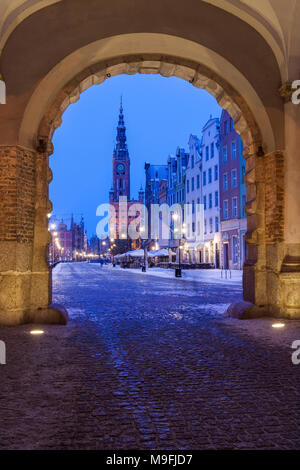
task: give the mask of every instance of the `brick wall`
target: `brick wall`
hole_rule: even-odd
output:
[[[23,243],[31,243],[33,239],[34,229],[35,203],[35,153],[17,146],[10,147],[0,147],[0,241],[15,241]]]
[[[265,159],[265,217],[266,239],[267,243],[281,242],[284,238],[284,157],[282,153],[273,153],[264,157]]]

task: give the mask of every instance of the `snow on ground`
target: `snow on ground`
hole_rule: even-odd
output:
[[[241,285],[242,283],[242,270],[234,270],[230,271],[231,275],[227,270],[227,280],[225,277],[225,271],[218,269],[200,269],[196,270],[182,270],[182,278],[176,278],[179,279],[191,281],[211,283]],[[147,268],[147,270],[144,274],[140,269],[136,269],[128,268],[125,272],[140,273],[144,276],[147,275],[151,275],[166,278],[175,278],[175,270],[171,268],[170,269],[166,269],[156,267],[152,268]],[[125,271],[125,270],[118,265],[114,268],[109,264],[109,268],[117,270],[118,269]]]

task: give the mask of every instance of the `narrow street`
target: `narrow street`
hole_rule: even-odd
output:
[[[0,449],[291,449],[300,448],[300,366],[293,365],[291,359],[291,343],[300,337],[300,323],[287,321],[285,329],[276,331],[271,327],[272,319],[243,321],[227,318],[224,313],[228,304],[242,298],[242,286],[162,278],[89,263],[58,264],[53,273],[54,302],[65,305],[71,317],[67,326],[43,326],[44,336],[30,336],[31,325],[0,328],[0,339],[6,342],[8,364],[0,366]]]

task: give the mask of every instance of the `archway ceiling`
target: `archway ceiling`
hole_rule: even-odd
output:
[[[282,104],[278,91],[285,75],[285,38],[291,16],[282,14],[282,0],[239,1],[235,0],[190,0],[174,5],[173,0],[155,1],[156,8],[146,0],[112,0],[108,2],[100,0],[26,0],[1,0],[2,18],[0,22],[0,36],[3,48],[0,59],[0,70],[6,81],[9,100],[13,107],[6,105],[1,121],[9,119],[19,120],[25,109],[32,94],[42,80],[61,62],[74,52],[80,50],[93,42],[119,35],[145,32],[173,36],[199,44],[222,57],[244,76],[256,93],[269,114],[275,134],[282,128],[281,116]],[[295,0],[286,0],[284,10],[288,10],[287,3],[294,7]],[[285,20],[284,27],[281,20]]]
[[[104,2],[99,9],[100,0],[61,0],[36,12],[20,23],[7,40],[1,56],[0,69],[7,83],[9,93],[19,95],[33,88],[56,64],[75,51],[97,40],[123,34],[147,32],[172,35],[198,43],[217,53],[231,63],[247,78],[268,106],[278,106],[272,100],[274,89],[278,89],[282,81],[275,56],[265,40],[250,26],[233,15],[204,1],[190,0],[191,8],[187,8],[186,2],[180,2],[175,8],[172,0],[157,2],[157,8],[153,10],[153,3],[149,4],[148,0],[140,0],[134,3],[130,0]],[[268,79],[268,87],[264,79]]]
[[[236,16],[246,22],[254,28],[262,35],[273,51],[280,67],[283,80],[287,78],[287,72],[288,63],[286,59],[290,49],[295,47],[294,43],[299,44],[299,36],[295,27],[299,22],[299,14],[297,6],[297,0],[202,0],[202,2],[208,3],[226,11]],[[7,40],[21,22],[38,11],[57,3],[67,3],[66,0],[1,0],[0,5],[0,54]],[[172,9],[176,8],[173,2]]]

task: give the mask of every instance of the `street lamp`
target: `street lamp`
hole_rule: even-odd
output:
[[[178,268],[175,268],[175,277],[182,277],[181,259],[181,252],[185,243],[185,236],[183,232],[182,239],[179,240],[179,259]]]

